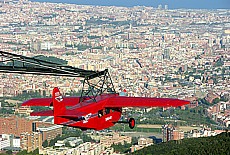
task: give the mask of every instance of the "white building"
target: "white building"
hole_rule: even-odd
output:
[[[55,144],[56,147],[60,147],[65,146],[65,145],[68,141],[71,147],[74,147],[83,143],[83,140],[78,137],[70,137],[68,138],[64,139],[66,140],[58,140]]]
[[[3,135],[0,135],[0,150],[6,147],[10,147],[10,135],[5,134],[1,134]]]
[[[20,138],[14,138],[13,141],[13,147],[19,147],[20,149]]]
[[[65,146],[65,141],[63,140],[59,140],[55,143],[55,147],[60,147]]]
[[[105,153],[107,155],[113,154],[114,150],[111,148],[109,148],[105,149],[105,147],[99,143],[93,143],[88,142],[81,144],[78,146],[73,148],[61,147],[55,149],[53,148],[47,148],[49,147],[39,150],[39,154],[56,155],[62,155],[66,154],[77,155],[100,155]]]
[[[52,43],[48,42],[42,42],[41,45],[41,50],[51,50],[51,49],[53,45]]]

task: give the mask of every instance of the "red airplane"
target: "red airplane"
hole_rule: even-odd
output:
[[[136,97],[132,97],[120,96],[117,94],[103,94],[96,97],[96,102],[89,98],[85,98],[84,101],[79,103],[80,97],[69,97],[63,98],[58,88],[54,87],[52,94],[52,98],[44,98],[32,99],[27,101],[22,104],[22,106],[53,106],[53,110],[50,110],[38,112],[32,112],[30,116],[54,116],[54,123],[56,124],[79,128],[83,130],[89,129],[100,130],[108,128],[114,125],[119,122],[122,112],[122,107],[175,107],[184,105],[190,103],[187,101],[177,99],[163,98],[154,98]],[[132,130],[135,125],[135,118],[130,118],[127,122]],[[67,106],[72,106],[68,108]]]
[[[33,58],[11,53],[0,51],[0,72],[9,73],[32,74],[40,75],[63,76],[85,78],[82,82],[82,91],[80,97],[68,97],[64,98],[57,87],[54,88],[52,94],[52,98],[42,98],[29,100],[23,103],[22,106],[53,106],[53,110],[44,111],[31,113],[32,116],[54,116],[54,123],[57,124],[79,128],[83,130],[89,129],[100,130],[110,127],[117,123],[129,123],[129,128],[134,128],[135,124],[135,118],[130,118],[127,122],[119,121],[121,116],[123,107],[178,107],[189,103],[188,101],[166,98],[153,98],[133,97],[121,96],[115,91],[108,69],[101,71],[94,71],[81,69],[52,62],[45,61],[37,58]]]

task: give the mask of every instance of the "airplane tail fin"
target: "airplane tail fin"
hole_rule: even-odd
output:
[[[53,90],[52,95],[53,106],[54,116],[59,116],[63,114],[63,112],[64,114],[66,110],[63,97],[62,96],[62,95],[57,87],[56,86]]]

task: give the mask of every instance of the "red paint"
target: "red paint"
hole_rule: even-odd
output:
[[[134,120],[132,120],[131,123],[132,126],[136,125],[135,124]]]
[[[129,121],[129,126],[132,130],[135,126],[135,119],[134,118],[130,118]]]
[[[80,103],[78,97],[71,97],[63,98],[58,88],[54,87],[52,95],[54,97],[50,98],[34,99],[29,100],[22,104],[22,106],[54,106],[53,110],[44,111],[40,112],[34,112],[30,114],[33,116],[54,116],[54,123],[57,124],[75,127],[82,129],[88,129],[101,130],[113,126],[120,119],[122,111],[122,107],[175,107],[184,105],[189,103],[189,101],[180,100],[176,99],[164,98],[152,98],[132,97],[118,96],[118,94],[104,94],[96,97],[96,102],[90,100],[86,100]],[[135,125],[135,121],[134,119],[129,123],[133,128]],[[66,106],[73,106],[70,108],[66,108]]]

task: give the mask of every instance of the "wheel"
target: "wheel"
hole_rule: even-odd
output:
[[[130,118],[128,124],[129,122],[129,126],[132,130],[135,126],[135,119],[134,118]]]

